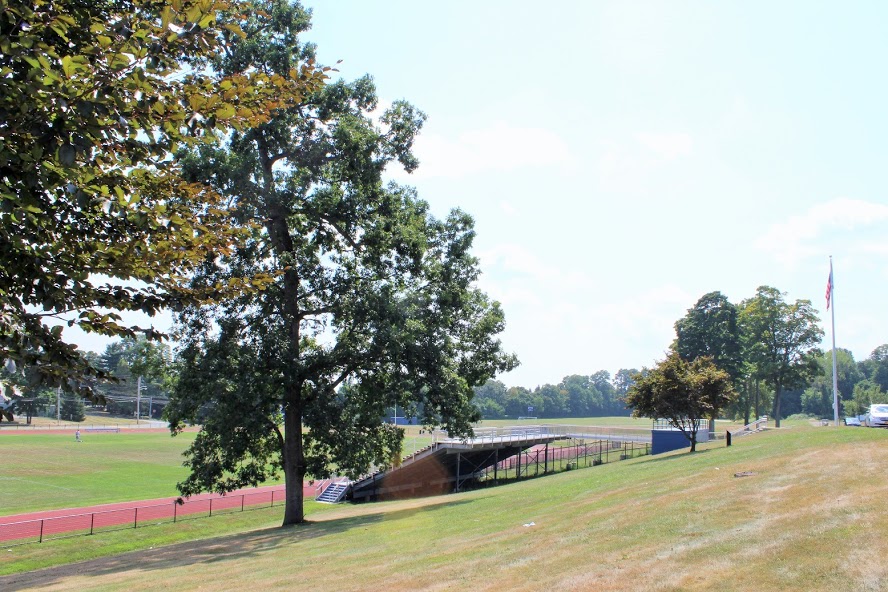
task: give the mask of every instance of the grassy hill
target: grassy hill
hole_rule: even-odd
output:
[[[287,529],[261,528],[279,522],[279,510],[252,513],[251,532],[157,548],[176,524],[120,533],[13,548],[5,552],[5,569],[100,555],[129,547],[139,552],[96,559],[89,563],[0,578],[0,590],[149,590],[161,582],[170,589],[259,590],[288,588],[358,590],[723,590],[888,590],[888,514],[885,507],[888,496],[888,430],[798,427],[741,438],[730,449],[713,443],[694,455],[683,453],[637,459],[474,492],[423,499],[335,508],[311,514],[312,523]],[[203,521],[217,529],[230,517]]]

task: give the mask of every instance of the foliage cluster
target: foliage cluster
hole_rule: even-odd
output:
[[[719,292],[705,294],[675,325],[677,338],[672,345],[672,350],[684,359],[690,361],[703,357],[709,357],[717,367],[728,373],[740,394],[733,411],[743,417],[748,424],[751,409],[758,415],[761,408],[761,385],[765,384],[773,394],[770,415],[775,418],[778,428],[782,417],[788,414],[781,408],[785,391],[805,387],[820,371],[816,361],[821,352],[817,347],[823,335],[816,312],[808,300],[785,301],[785,294],[770,286],[760,286],[754,296],[735,305]]]
[[[696,451],[697,435],[704,419],[716,417],[735,397],[731,376],[725,371],[718,368],[711,357],[705,356],[686,361],[676,352],[672,352],[655,367],[637,375],[634,384],[630,387],[626,397],[626,404],[633,409],[633,415],[637,417],[663,418],[686,436],[690,443],[692,452]]]
[[[182,281],[210,254],[227,252],[244,239],[243,229],[230,225],[230,209],[208,185],[186,181],[172,155],[179,148],[267,120],[273,110],[288,105],[323,77],[309,61],[289,72],[272,75],[255,69],[228,76],[197,67],[203,57],[225,51],[233,39],[240,39],[241,4],[219,0],[118,0],[36,2],[7,0],[0,16],[0,165],[0,358],[12,372],[28,370],[27,385],[59,386],[72,393],[95,397],[92,378],[103,376],[62,334],[65,325],[109,336],[159,338],[155,329],[123,324],[118,311],[138,311],[152,315],[161,308],[221,297],[266,282],[258,276],[248,284],[218,284],[201,291],[183,288]],[[1,382],[6,395],[17,394],[14,381]]]
[[[590,376],[576,375],[567,376],[557,385],[546,384],[532,389],[521,387],[507,387],[500,381],[491,379],[475,389],[474,401],[484,419],[515,418],[525,416],[548,418],[567,417],[594,417],[628,415],[630,411],[626,408],[623,398],[632,382],[631,376],[638,372],[634,369],[620,369],[612,379],[608,371],[599,371]]]
[[[870,405],[878,403],[888,403],[888,343],[875,348],[867,359],[856,362],[851,351],[844,349],[836,349],[837,390],[839,398],[840,415],[854,416],[866,413]],[[794,392],[801,412],[814,417],[833,417],[832,370],[832,352],[824,352],[817,361],[822,373],[813,379],[807,388],[800,392]]]
[[[167,412],[174,433],[203,417],[202,430],[186,454],[191,475],[179,485],[183,495],[208,490],[226,492],[283,473],[287,484],[285,523],[302,522],[302,483],[305,476],[324,477],[332,471],[354,477],[389,462],[400,453],[402,430],[381,421],[388,406],[417,410],[425,424],[441,426],[455,434],[469,434],[478,414],[471,404],[472,388],[517,362],[502,350],[497,335],[505,325],[501,308],[476,287],[478,260],[471,254],[474,232],[472,217],[460,210],[436,218],[412,188],[385,181],[385,169],[397,166],[411,172],[419,165],[411,149],[426,116],[403,99],[380,111],[373,79],[366,75],[354,81],[335,80],[312,90],[262,123],[248,126],[178,154],[188,180],[209,186],[237,210],[236,225],[249,235],[249,241],[204,263],[193,276],[190,287],[198,292],[219,284],[246,282],[260,274],[274,279],[262,290],[227,299],[185,307],[178,319],[182,339],[178,381]],[[299,38],[310,27],[310,13],[298,3],[257,0],[241,25],[246,36],[200,63],[227,77],[257,70],[279,76],[313,61],[314,47]]]
[[[117,381],[105,381],[96,386],[96,391],[100,393],[106,409],[110,414],[128,417],[134,417],[138,408],[141,417],[160,418],[176,377],[173,362],[173,352],[169,345],[153,342],[141,337],[136,339],[128,338],[109,344],[97,360],[97,366],[105,371]],[[141,405],[137,404],[137,386],[141,384]]]
[[[67,397],[63,399],[62,398],[59,413],[60,419],[64,421],[78,422],[82,422],[86,419],[85,406],[82,398],[76,397]]]
[[[739,396],[727,411],[729,415],[748,423],[751,416],[768,414],[779,422],[784,417],[800,413],[815,417],[833,418],[832,369],[832,352],[823,352],[817,347],[823,335],[816,312],[808,300],[785,301],[785,295],[775,288],[762,285],[753,296],[734,306],[721,292],[706,293],[675,325],[677,336],[672,348],[687,360],[710,355],[717,366],[730,374]],[[870,404],[888,400],[888,344],[874,350],[869,358],[856,363],[850,350],[836,349],[839,415],[862,414]]]

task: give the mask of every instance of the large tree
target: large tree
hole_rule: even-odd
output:
[[[684,317],[675,323],[676,339],[672,348],[687,361],[706,356],[710,357],[717,366],[728,373],[736,383],[741,378],[743,367],[740,334],[737,309],[721,292],[715,291],[706,294],[700,298]]]
[[[613,381],[616,396],[621,397],[625,396],[625,395],[634,382],[634,376],[638,374],[638,370],[634,368],[630,369],[625,369],[621,368],[614,376]]]
[[[772,414],[778,428],[781,420],[781,396],[784,390],[805,387],[810,380],[822,371],[816,362],[821,353],[818,347],[823,335],[816,312],[808,300],[797,300],[793,303],[785,302],[785,294],[773,287],[762,286],[757,289],[755,296],[741,302],[740,320],[743,325],[748,359],[753,366],[755,375],[766,381],[774,390]]]
[[[714,291],[703,295],[687,313],[684,317],[675,323],[676,338],[672,348],[687,361],[706,356],[710,357],[717,366],[728,373],[737,387],[740,383],[744,369],[737,309],[722,292]],[[716,417],[711,417],[710,432],[714,431]],[[746,392],[748,400],[748,388]]]
[[[255,228],[249,243],[230,255],[210,260],[193,280],[196,289],[266,273],[276,280],[263,291],[186,310],[181,317],[183,344],[178,385],[167,413],[174,433],[203,413],[203,427],[187,453],[190,476],[178,486],[184,495],[211,489],[222,492],[259,483],[281,469],[286,481],[285,525],[303,521],[302,482],[306,475],[320,477],[335,472],[355,477],[375,465],[388,465],[400,451],[402,430],[381,421],[388,406],[417,410],[426,425],[440,425],[455,435],[468,435],[479,413],[471,401],[473,388],[516,362],[502,352],[496,336],[504,327],[501,309],[474,286],[480,270],[470,251],[474,235],[472,218],[459,210],[436,220],[412,189],[383,182],[385,167],[398,164],[411,172],[418,164],[410,149],[425,116],[403,100],[380,112],[373,82],[366,76],[353,82],[335,81],[274,116],[268,123],[233,133],[225,142],[203,146],[183,157],[190,178],[210,184],[235,206],[244,223]],[[309,27],[310,13],[297,4],[257,1],[242,27],[248,36],[203,65],[229,76],[249,69],[282,74],[313,60],[313,46],[301,44],[298,36]]]
[[[239,39],[239,3],[219,0],[58,0],[54,2],[7,0],[0,15],[0,201],[0,356],[14,372],[31,367],[33,381],[89,395],[97,371],[61,333],[65,325],[108,336],[160,336],[154,329],[124,324],[118,311],[139,311],[151,315],[159,309],[225,293],[227,285],[215,286],[207,293],[179,290],[184,277],[211,252],[230,250],[244,233],[228,224],[228,211],[207,185],[185,182],[171,154],[178,147],[222,131],[267,120],[271,110],[291,103],[323,76],[306,62],[303,69],[274,75],[255,70],[228,76],[195,67],[203,56],[224,52],[233,39]]]
[[[677,352],[671,351],[665,359],[652,369],[645,369],[634,377],[634,381],[626,396],[626,405],[633,409],[633,416],[668,420],[671,425],[682,432],[690,442],[691,452],[696,450],[697,436],[702,420],[715,416],[733,400],[735,393],[730,375],[717,367],[710,357],[699,357],[689,362],[682,358]]]

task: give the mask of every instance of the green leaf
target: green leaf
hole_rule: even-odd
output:
[[[75,162],[76,158],[76,148],[71,144],[63,144],[59,149],[59,162],[64,166],[73,166]]]
[[[226,120],[232,118],[236,113],[236,107],[230,104],[226,103],[216,109],[215,114],[217,119],[222,120]]]
[[[163,31],[166,31],[169,27],[172,17],[172,11],[170,5],[165,5],[161,11],[161,27]]]
[[[246,39],[247,35],[240,27],[235,24],[229,24],[231,23],[223,25],[224,28],[234,33],[243,39]]]
[[[62,68],[64,73],[67,78],[71,78],[74,71],[72,67],[72,60],[71,56],[67,55],[62,58],[61,64],[62,62]]]

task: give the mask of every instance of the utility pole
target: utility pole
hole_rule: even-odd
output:
[[[137,424],[139,424],[140,416],[140,403],[142,387],[142,378],[140,375],[137,379],[137,388],[136,411],[136,416]]]
[[[61,386],[59,386],[57,390],[57,425],[60,424],[60,402]]]

